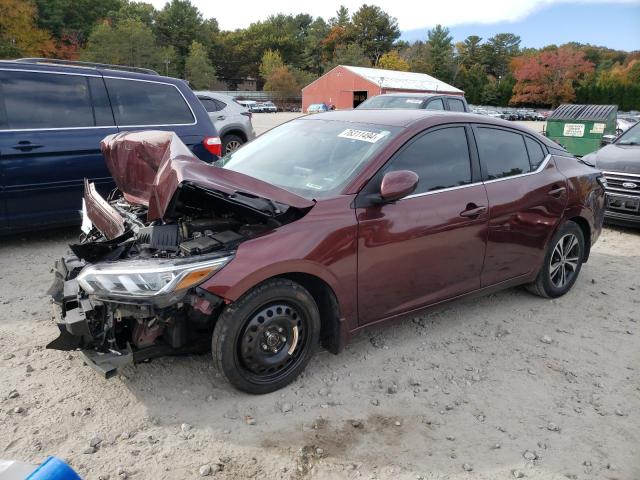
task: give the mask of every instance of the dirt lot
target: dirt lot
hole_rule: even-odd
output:
[[[87,478],[194,479],[209,471],[216,478],[317,478],[486,479],[515,478],[640,479],[640,275],[640,231],[606,229],[571,294],[554,301],[539,299],[518,288],[482,299],[458,303],[433,314],[359,335],[341,356],[320,352],[300,379],[282,391],[258,397],[237,393],[216,376],[208,356],[166,358],[126,369],[123,376],[103,381],[75,355],[42,348],[57,332],[49,317],[49,300],[44,293],[51,279],[50,266],[75,236],[74,229],[1,238],[0,251],[0,456],[38,463],[50,453],[63,457]]]

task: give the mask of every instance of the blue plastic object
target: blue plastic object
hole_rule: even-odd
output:
[[[26,478],[26,480],[81,480],[81,478],[72,468],[59,458],[51,456]]]

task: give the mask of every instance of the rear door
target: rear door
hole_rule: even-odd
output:
[[[515,130],[500,127],[476,125],[473,129],[483,172],[483,177],[489,200],[489,219],[486,257],[482,275],[482,287],[491,285],[533,273],[540,267],[548,240],[557,227],[567,202],[566,180],[543,145],[534,138]]]
[[[477,159],[467,148],[471,130],[461,124],[432,129],[414,139],[394,155],[385,168],[375,176],[358,196],[357,204],[358,236],[358,308],[360,323],[370,323],[447,299],[479,288],[485,249],[487,218],[487,196],[481,180]],[[397,170],[411,170],[418,174],[420,180],[415,193],[396,202],[382,205],[366,205],[366,198],[373,193],[379,193],[383,173]]]
[[[48,225],[72,224],[79,221],[84,178],[89,178],[105,189],[111,189],[112,181],[100,151],[100,142],[106,135],[117,132],[101,75],[80,74],[4,69],[0,69],[0,101],[5,117],[4,124],[0,126],[0,172],[2,176],[2,201],[5,206],[7,226],[12,229],[28,229]]]

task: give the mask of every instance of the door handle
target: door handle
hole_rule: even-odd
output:
[[[226,116],[222,115],[221,115],[217,117],[217,120],[225,120],[226,118]]]
[[[549,190],[548,194],[555,197],[559,197],[566,191],[566,187],[560,187],[556,185],[554,185],[551,190]]]
[[[462,217],[471,218],[476,218],[487,211],[487,208],[484,206],[478,206],[475,204],[471,203],[467,205],[467,209],[463,211],[458,214]]]
[[[21,141],[17,144],[12,146],[13,149],[24,151],[28,151],[34,149],[43,147],[43,145],[33,143],[29,141]]]

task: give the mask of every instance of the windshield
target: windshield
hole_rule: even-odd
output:
[[[358,108],[382,109],[386,108],[403,109],[420,109],[423,102],[422,98],[399,96],[376,96],[362,103]]]
[[[619,145],[640,145],[640,123],[636,123],[636,124],[621,135],[615,143]]]
[[[242,173],[277,186],[308,199],[326,198],[339,192],[383,146],[401,130],[395,127],[327,120],[300,120],[289,122],[273,129],[216,162],[215,165]]]

